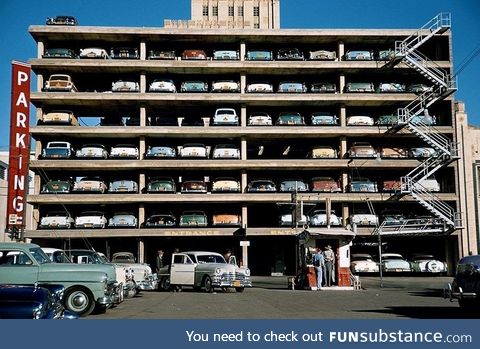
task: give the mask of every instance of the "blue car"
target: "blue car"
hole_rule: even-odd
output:
[[[175,158],[176,156],[176,152],[175,148],[168,146],[153,146],[148,147],[146,155],[145,153],[145,158]]]
[[[250,50],[252,51],[248,51],[245,57],[246,60],[254,60],[269,61],[273,60],[273,55],[272,51],[264,50]]]

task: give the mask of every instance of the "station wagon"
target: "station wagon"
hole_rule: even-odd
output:
[[[239,60],[239,52],[234,50],[214,50],[213,53],[213,59],[216,60]]]
[[[166,146],[149,146],[145,155],[145,158],[158,158],[162,159],[175,158],[176,156],[176,151],[174,147]]]
[[[136,228],[137,226],[137,219],[132,212],[117,212],[109,219],[108,224],[108,226],[112,228]]]
[[[373,83],[363,82],[350,82],[346,84],[345,88],[345,92],[355,92],[353,93],[362,92],[368,93],[371,92],[375,92],[374,84]]]
[[[336,85],[335,83],[322,82],[318,82],[316,83],[312,83],[311,85],[310,92],[315,93],[335,93],[337,92]]]
[[[202,180],[187,180],[182,183],[181,188],[181,192],[184,193],[207,193],[207,184]]]
[[[288,48],[286,49],[279,49],[277,53],[277,60],[304,60],[304,56],[302,52],[299,49],[295,48]]]
[[[284,125],[291,126],[304,126],[305,124],[304,118],[299,114],[301,113],[291,112],[281,112],[275,123],[276,126],[281,125],[286,126]]]
[[[181,92],[208,92],[208,83],[201,81],[186,81],[181,83]]]
[[[108,59],[110,58],[106,50],[102,48],[98,48],[90,47],[88,48],[80,49],[80,58],[97,59]]]
[[[313,226],[329,226],[327,225],[335,226],[339,226],[342,224],[340,219],[332,209],[330,212],[329,219],[328,221],[327,211],[325,210],[314,210],[310,216],[310,225]]]
[[[86,176],[75,182],[72,191],[75,192],[92,192],[105,193],[107,190],[107,186],[103,180],[100,177],[96,176]]]
[[[344,56],[344,60],[367,60],[369,61],[374,59],[374,55],[372,51],[362,50],[348,50]]]
[[[335,60],[336,58],[336,52],[334,51],[321,50],[317,50],[315,51],[310,51],[309,54],[309,60]]]
[[[143,225],[147,228],[167,227],[171,227],[176,225],[176,218],[171,214],[153,214],[147,218],[145,224]]]
[[[310,183],[310,190],[313,192],[341,192],[341,189],[338,182],[331,177],[313,177]]]
[[[70,229],[74,224],[74,220],[68,211],[51,211],[42,217],[40,221],[39,228],[44,229]]]
[[[227,177],[219,177],[214,180],[212,184],[212,192],[240,192],[241,190],[240,182],[237,180],[233,178]]]
[[[53,194],[69,193],[71,190],[73,185],[71,179],[66,179],[68,180],[50,180],[46,183],[43,186],[41,192],[42,194],[55,193]]]
[[[64,110],[57,110],[46,113],[42,117],[38,122],[38,124],[54,124],[71,125],[78,126],[79,124],[77,119],[72,111]]]
[[[138,59],[140,58],[138,48],[134,47],[118,47],[116,48],[111,48],[110,53],[110,57],[113,59]]]
[[[272,51],[264,50],[249,50],[251,51],[247,51],[247,53],[245,57],[246,60],[252,60],[269,61],[273,60],[273,55]]]
[[[308,157],[313,159],[324,158],[336,158],[338,157],[337,150],[332,147],[328,146],[316,146],[312,148],[312,150],[308,153]]]
[[[351,179],[349,184],[348,187],[348,191],[351,192],[378,192],[377,183],[370,180],[371,179],[365,178],[357,178],[355,179]]]
[[[180,217],[179,221],[179,225],[185,227],[193,226],[196,227],[200,226],[201,227],[206,227],[208,224],[207,217],[204,212],[200,211],[184,211]]]
[[[77,57],[76,53],[71,49],[65,48],[49,48],[51,49],[46,49],[44,55],[43,53],[43,58],[69,58],[73,59]]]
[[[240,215],[236,214],[222,213],[215,213],[212,217],[212,225],[215,226],[241,226],[241,219]]]
[[[248,183],[246,190],[248,192],[275,192],[277,191],[276,186],[274,182],[270,180],[253,180]]]
[[[248,125],[251,126],[271,126],[272,124],[272,119],[267,112],[255,112],[250,115],[248,119]]]
[[[282,93],[305,93],[307,92],[307,88],[304,82],[281,82],[279,85],[277,92]]]
[[[107,159],[108,155],[108,153],[104,145],[98,144],[86,144],[82,146],[76,152],[76,157],[79,158]]]
[[[146,188],[147,193],[175,193],[176,191],[176,186],[175,182],[172,178],[168,177],[155,177],[150,180],[150,181],[147,186],[147,190]]]
[[[138,191],[138,185],[135,181],[131,180],[125,180],[121,179],[119,180],[115,180],[109,183],[109,187],[108,192],[111,193],[137,193]]]

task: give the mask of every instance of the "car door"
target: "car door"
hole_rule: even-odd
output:
[[[30,255],[23,251],[16,250],[10,249],[12,250],[4,250],[0,251],[0,279],[2,284],[33,284],[38,281],[39,266],[35,260]]]
[[[170,281],[171,285],[194,285],[195,265],[188,255],[184,254],[174,254],[172,258]]]

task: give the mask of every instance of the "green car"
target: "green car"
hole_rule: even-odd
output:
[[[42,188],[41,192],[42,194],[53,193],[57,194],[62,193],[70,193],[71,190],[73,185],[71,180],[49,180]]]
[[[2,284],[21,285],[32,285],[38,283],[39,285],[60,284],[65,287],[63,301],[67,309],[76,313],[81,316],[88,316],[96,306],[101,310],[106,308],[117,302],[117,294],[122,291],[117,285],[114,265],[92,265],[69,263],[53,263],[37,244],[15,243],[0,243],[0,279]]]
[[[77,58],[77,57],[76,53],[72,50],[67,48],[52,48],[50,49],[46,49],[43,58]]]
[[[399,119],[398,116],[399,115],[382,115],[376,120],[375,124],[378,125],[394,125],[398,124]]]

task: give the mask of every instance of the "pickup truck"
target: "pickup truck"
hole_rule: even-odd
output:
[[[238,292],[243,292],[245,287],[251,287],[250,270],[247,268],[237,266],[235,256],[231,256],[228,263],[227,263],[222,255],[214,252],[192,251],[193,252],[175,253],[172,255],[171,264],[160,269],[158,277],[159,279],[159,288],[166,291],[175,288],[186,286],[190,286],[197,290],[202,288],[208,293],[213,292],[214,288],[234,288]]]

